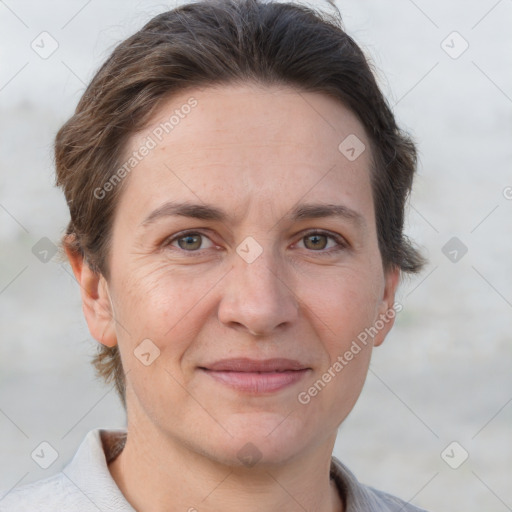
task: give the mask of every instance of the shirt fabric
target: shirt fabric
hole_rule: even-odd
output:
[[[115,459],[122,450],[126,439],[126,430],[118,429],[113,430],[95,429],[88,433],[73,458],[61,472],[53,476],[0,493],[0,512],[95,512],[102,511],[135,512],[134,508],[128,503],[113,479],[108,468],[108,463]],[[335,482],[345,505],[345,512],[426,512],[395,497],[361,484],[349,470],[336,458],[332,456],[331,465],[331,477]]]

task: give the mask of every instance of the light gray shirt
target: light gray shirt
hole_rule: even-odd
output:
[[[88,433],[70,463],[59,473],[48,478],[7,491],[0,492],[0,512],[105,512],[110,511],[135,512],[117,486],[108,469],[108,463],[116,458],[123,448],[126,438],[126,430],[114,430],[96,429]],[[346,512],[425,512],[393,496],[360,484],[352,473],[334,456],[331,463],[331,477],[335,482],[345,503]]]

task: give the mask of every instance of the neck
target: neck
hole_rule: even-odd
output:
[[[343,504],[336,486],[329,476],[332,446],[320,449],[316,448],[309,453],[294,458],[292,462],[276,466],[252,467],[229,466],[197,453],[175,440],[162,435],[156,428],[149,434],[136,428],[130,428],[125,447],[116,459],[109,464],[109,469],[114,480],[130,504],[139,512],[153,511],[190,512],[216,511],[229,512],[243,510],[247,512],[259,511],[292,512],[307,510],[322,512],[343,512]]]

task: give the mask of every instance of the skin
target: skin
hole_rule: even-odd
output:
[[[246,84],[184,91],[163,104],[146,128],[131,138],[126,155],[136,150],[151,132],[192,96],[199,103],[137,166],[125,180],[113,225],[109,281],[91,271],[78,255],[67,252],[81,287],[84,313],[92,336],[109,347],[118,343],[127,380],[128,439],[123,452],[110,465],[111,474],[125,496],[138,511],[208,511],[343,511],[343,503],[328,475],[338,427],[351,411],[360,393],[367,374],[372,348],[382,343],[392,325],[391,321],[305,406],[296,399],[326,372],[361,333],[392,308],[400,271],[384,271],[378,246],[370,177],[370,144],[361,123],[343,104],[319,93],[299,93],[291,88]],[[276,392],[264,394],[241,392],[213,379],[198,367],[230,356],[263,359],[281,357],[296,359],[310,368],[301,380]],[[168,201],[184,201],[221,207],[229,217],[224,221],[195,219],[182,216],[163,216],[146,226],[142,222],[153,211]],[[287,216],[295,206],[308,203],[343,205],[357,213],[360,222],[342,216],[291,220]],[[368,148],[354,161],[349,161],[337,148],[349,134],[355,134]],[[145,338],[160,350],[160,355],[147,367],[133,353]],[[235,250],[250,235],[263,251],[251,264],[244,260]],[[259,462],[251,467],[244,465],[236,454],[248,442],[257,448]],[[198,231],[205,236],[191,240],[173,236],[184,230]],[[327,236],[306,236],[309,230],[328,231]],[[342,236],[343,246],[329,235]]]

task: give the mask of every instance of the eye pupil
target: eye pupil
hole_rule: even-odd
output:
[[[326,247],[327,241],[327,237],[324,235],[318,234],[315,234],[305,237],[305,246],[309,248],[318,249],[318,248],[322,249]],[[310,247],[308,247],[308,241],[312,242]]]
[[[201,249],[203,235],[199,233],[194,234],[188,234],[176,239],[175,239],[181,249],[189,252],[196,251]],[[307,249],[321,251],[327,247],[330,236],[320,233],[313,233],[303,237],[303,241],[304,245]]]
[[[180,248],[185,249],[197,249],[200,247],[201,243],[201,235],[188,235],[179,239],[178,242]]]

